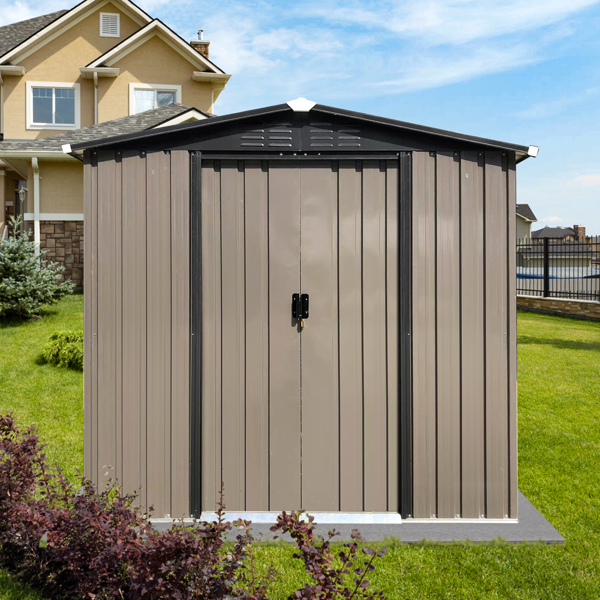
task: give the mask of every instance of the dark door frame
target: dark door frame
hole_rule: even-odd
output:
[[[319,155],[291,156],[264,156],[269,160],[348,160],[399,159],[399,197],[399,294],[399,362],[398,366],[399,384],[399,462],[400,466],[399,489],[400,504],[398,510],[403,518],[411,517],[413,511],[412,374],[412,151],[384,155],[324,153]],[[201,513],[201,452],[202,412],[201,408],[202,378],[202,265],[201,259],[202,243],[201,203],[202,189],[202,158],[212,159],[257,160],[256,155],[249,154],[214,155],[191,150],[190,155],[190,469],[190,516],[199,518]]]

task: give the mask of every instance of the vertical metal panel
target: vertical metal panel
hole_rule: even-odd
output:
[[[414,517],[426,519],[436,513],[436,314],[435,254],[436,250],[436,183],[435,156],[425,152],[413,152],[413,287],[412,291],[413,323],[413,457]]]
[[[162,517],[170,512],[170,489],[171,473],[170,469],[171,393],[171,262],[170,165],[170,155],[155,151],[147,156],[147,284],[147,481],[148,501],[153,504],[156,516]]]
[[[221,486],[221,364],[222,358],[221,343],[221,208],[220,171],[210,163],[202,164],[202,200],[201,204],[202,244],[202,367],[202,442],[201,487],[203,510],[213,511],[218,500]]]
[[[84,278],[84,287],[86,291],[84,298],[84,361],[85,365],[84,374],[84,473],[85,477],[96,480],[96,435],[97,420],[95,416],[96,405],[97,349],[96,323],[97,313],[96,297],[97,293],[96,279],[97,273],[97,237],[95,230],[97,223],[97,164],[88,151],[85,156],[84,171],[84,257],[85,261]]]
[[[339,170],[339,356],[340,384],[340,511],[363,511],[363,397],[362,368],[362,208],[362,164],[355,161],[340,161]]]
[[[115,361],[115,373],[116,377],[115,386],[116,395],[115,399],[116,411],[115,424],[116,446],[115,451],[116,455],[115,474],[117,481],[121,482],[123,478],[123,374],[122,366],[123,360],[123,331],[122,308],[122,205],[123,201],[122,192],[122,157],[120,152],[115,152],[115,209],[114,214],[116,218],[113,226],[115,230],[115,263],[117,270],[115,274],[115,330],[116,334]]]
[[[97,414],[99,435],[98,440],[98,485],[102,487],[109,478],[114,478],[117,461],[117,365],[116,361],[117,347],[120,340],[120,333],[117,329],[117,311],[120,307],[120,298],[117,300],[117,278],[120,278],[120,264],[117,264],[117,247],[116,230],[114,223],[117,202],[116,195],[117,186],[114,153],[101,152],[98,161],[98,177],[100,184],[98,190],[98,236],[97,240],[98,256],[98,294],[97,331],[98,347]]]
[[[518,468],[517,415],[517,325],[516,302],[516,249],[514,241],[516,237],[515,229],[516,225],[516,174],[515,153],[510,153],[508,157],[508,188],[507,219],[508,223],[507,238],[508,253],[507,258],[508,266],[508,394],[509,477],[509,518],[518,518],[518,499],[517,472]]]
[[[244,205],[244,173],[236,161],[223,161],[221,173],[221,233],[223,241],[221,249],[222,315],[222,414],[227,416],[222,421],[222,476],[224,484],[226,505],[232,510],[245,510],[245,320]]]
[[[189,515],[189,487],[190,449],[189,426],[190,413],[189,408],[189,347],[190,324],[189,313],[189,267],[190,263],[189,230],[189,172],[190,164],[188,151],[174,151],[171,156],[171,298],[172,311],[171,332],[171,403],[172,416],[171,423],[171,480],[170,484],[171,498],[171,514],[179,517]]]
[[[399,472],[400,468],[399,455],[399,408],[398,404],[399,396],[398,372],[399,342],[398,334],[399,330],[399,319],[398,310],[399,304],[398,289],[399,247],[398,242],[399,224],[398,163],[394,161],[388,161],[386,167],[386,286],[387,323],[386,327],[387,335],[387,428],[388,484],[387,511],[399,511]]]
[[[508,372],[507,357],[507,301],[508,291],[507,254],[507,156],[499,152],[485,152],[485,221],[486,249],[485,253],[486,269],[486,465],[487,509],[486,516],[490,518],[502,518],[508,514],[508,414],[507,391]]]
[[[460,514],[460,306],[460,230],[459,157],[448,152],[440,152],[437,156],[437,294],[437,411],[438,508],[437,516],[441,518],[453,518]]]
[[[190,196],[189,200],[190,222],[189,232],[190,240],[190,353],[190,422],[189,426],[190,444],[190,454],[189,477],[190,484],[189,513],[191,517],[197,517],[201,514],[202,506],[202,386],[203,377],[202,334],[202,272],[203,263],[201,206],[202,198],[202,159],[201,152],[190,152]]]
[[[412,356],[412,253],[413,233],[412,210],[413,203],[412,174],[412,153],[404,152],[400,155],[399,226],[399,255],[400,284],[398,295],[400,327],[399,350],[399,369],[400,389],[399,393],[400,429],[399,451],[400,457],[400,511],[403,519],[413,515],[413,395]]]
[[[483,159],[479,165],[478,155],[482,158],[482,153],[470,151],[461,154],[461,286],[462,290],[461,305],[461,332],[462,352],[461,356],[462,410],[462,516],[466,518],[478,518],[485,513],[484,414],[485,391],[484,384],[484,219]]]
[[[302,390],[302,507],[310,510],[339,511],[339,441],[338,336],[338,262],[337,247],[338,193],[337,171],[329,162],[319,163],[303,164],[301,170],[301,292],[309,294],[312,309],[301,336]]]
[[[123,247],[122,262],[123,273],[122,288],[123,348],[122,370],[125,375],[123,381],[123,469],[122,485],[126,492],[140,491],[142,504],[146,504],[145,458],[146,440],[146,420],[145,416],[146,394],[146,335],[147,331],[146,306],[146,161],[137,155],[125,155],[122,160],[122,183],[123,195],[126,200],[123,204],[122,213],[122,231],[126,232],[122,240]]]
[[[301,448],[300,375],[300,337],[292,320],[290,310],[292,292],[300,290],[300,172],[298,163],[271,163],[269,177],[270,331],[270,388],[271,392],[270,417],[270,510],[297,509],[301,507]]]
[[[245,274],[246,296],[246,458],[246,509],[251,511],[268,509],[269,459],[269,326],[269,275],[268,234],[268,171],[257,161],[248,161],[245,170],[245,204],[246,208],[245,231],[246,270]]]
[[[385,262],[386,255],[385,182],[385,163],[381,164],[377,161],[364,161],[363,166],[363,330],[364,371],[363,375],[364,395],[364,509],[368,511],[387,511],[387,439],[386,354],[385,349],[386,327],[386,285]]]

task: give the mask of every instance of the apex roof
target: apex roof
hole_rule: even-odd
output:
[[[537,218],[528,204],[516,204],[516,214],[528,220],[533,222],[537,222]]]
[[[207,151],[281,152],[359,152],[417,150],[446,151],[465,150],[503,150],[515,152],[517,162],[533,155],[530,147],[483,138],[318,104],[302,99],[300,103],[288,103],[225,115],[207,120],[181,124],[154,130],[75,144],[72,148],[76,153],[88,148],[135,149],[193,149]]]

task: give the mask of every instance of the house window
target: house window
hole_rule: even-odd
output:
[[[120,15],[111,13],[100,13],[100,37],[120,37]]]
[[[61,130],[79,128],[79,84],[64,83],[49,83],[27,82],[27,129],[56,129]]]
[[[172,104],[176,102],[181,102],[181,86],[170,85],[130,84],[130,114],[135,114],[149,110]]]

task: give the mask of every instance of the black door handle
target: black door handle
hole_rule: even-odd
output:
[[[301,313],[302,319],[307,319],[309,316],[309,295],[307,294],[302,294],[301,297]]]
[[[300,294],[294,293],[296,294],[292,294],[292,319],[300,319],[302,310],[301,303],[301,299]]]

